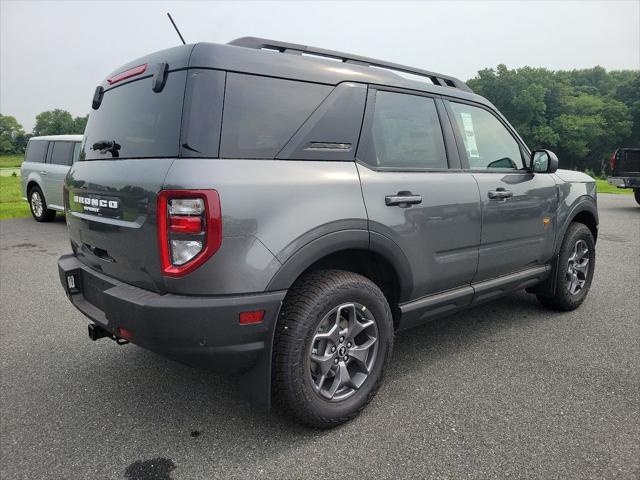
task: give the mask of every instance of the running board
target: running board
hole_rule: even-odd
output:
[[[498,298],[509,292],[527,288],[546,280],[551,270],[551,266],[545,265],[531,268],[518,272],[464,286],[436,294],[423,297],[400,305],[401,317],[398,330],[404,330],[417,326],[439,317],[462,309]]]

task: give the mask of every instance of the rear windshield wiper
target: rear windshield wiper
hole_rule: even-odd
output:
[[[112,157],[119,158],[119,150],[121,149],[121,145],[114,140],[113,141],[101,140],[102,141],[95,142],[92,146],[92,150],[97,151],[98,149],[101,154],[106,154],[107,152],[111,153]]]

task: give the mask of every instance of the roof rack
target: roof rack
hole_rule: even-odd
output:
[[[255,49],[275,50],[284,53],[299,55],[306,54],[338,60],[344,63],[353,64],[370,67],[375,67],[426,77],[434,84],[439,86],[457,88],[461,90],[473,93],[473,91],[463,82],[457,78],[425,70],[357,55],[349,54],[337,51],[312,47],[303,45],[255,37],[242,37],[229,42],[229,45]]]

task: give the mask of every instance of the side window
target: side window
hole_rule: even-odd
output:
[[[424,169],[433,168],[444,169],[448,167],[444,142],[438,115],[433,98],[378,90],[376,94],[371,130],[370,149],[366,157],[365,161],[375,167],[410,168]]]
[[[78,160],[81,149],[81,143],[75,143],[74,146],[73,152],[72,163],[74,163]]]
[[[74,147],[75,143],[69,142],[53,142],[53,148],[50,159],[50,163],[60,165],[71,165],[72,163]]]
[[[220,158],[274,158],[309,116],[328,95],[333,87],[323,85],[240,74],[228,73],[223,112],[223,121],[220,154]]]
[[[492,169],[496,168],[507,169],[520,169],[524,168],[520,146],[515,139],[502,123],[490,112],[481,108],[460,103],[450,102],[456,124],[463,140],[471,169]]]
[[[31,140],[28,144],[25,161],[28,162],[43,163],[45,160],[45,156],[47,152],[49,142],[42,140]]]

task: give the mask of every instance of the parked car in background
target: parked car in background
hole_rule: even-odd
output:
[[[239,385],[266,407],[272,399],[305,424],[328,428],[355,416],[374,396],[390,358],[394,333],[526,287],[543,305],[559,310],[575,310],[586,297],[593,278],[598,219],[595,180],[580,172],[558,170],[558,157],[546,150],[531,151],[492,104],[454,77],[364,57],[265,39],[243,38],[226,45],[199,43],[153,53],[117,69],[96,88],[80,157],[66,177],[65,211],[72,253],[58,259],[60,279],[71,302],[90,319],[88,336],[133,343],[185,363],[243,373]],[[425,81],[408,80],[395,72],[412,73]]]
[[[613,154],[610,161],[611,174],[608,179],[609,183],[620,188],[629,188],[633,189],[636,202],[640,205],[640,148],[619,148]]]
[[[23,198],[29,202],[31,212],[35,220],[39,222],[45,222],[52,221],[55,217],[56,211],[64,211],[63,192],[64,179],[70,167],[78,157],[82,140],[82,135],[58,135],[48,136],[32,137],[28,143],[24,161],[21,168]]]

